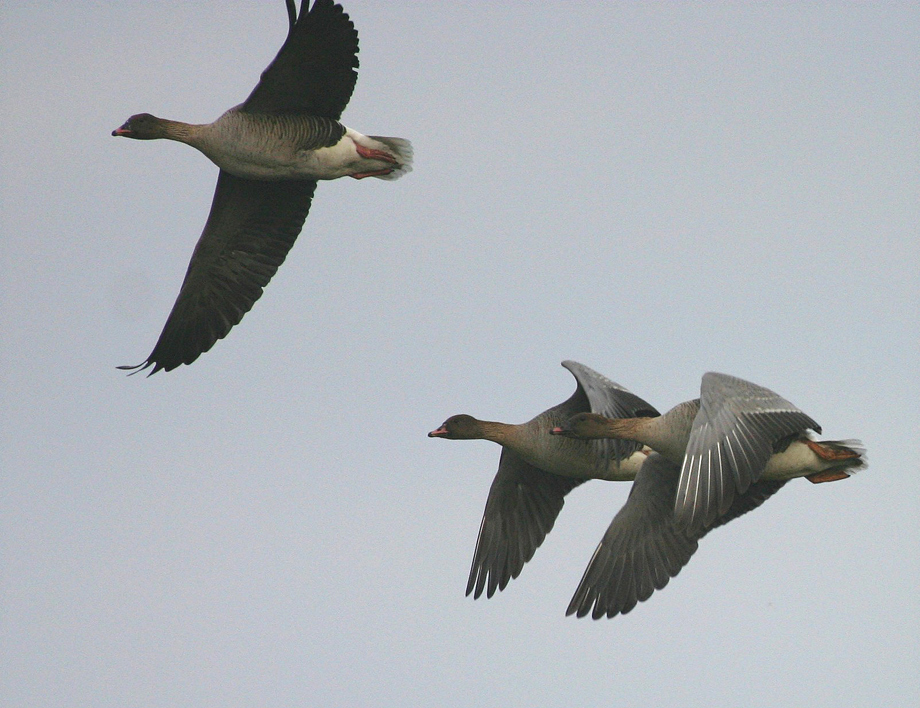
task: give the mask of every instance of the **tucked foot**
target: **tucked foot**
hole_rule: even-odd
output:
[[[824,460],[831,461],[859,458],[860,454],[854,450],[842,445],[836,445],[824,444],[811,440],[805,440],[806,445],[820,458]]]
[[[368,177],[377,177],[389,174],[393,172],[393,168],[389,168],[380,170],[350,174],[349,176],[355,179],[362,179]]]
[[[850,475],[844,472],[828,470],[826,471],[814,473],[806,476],[807,480],[815,484],[820,483],[836,481],[848,478]]]
[[[360,156],[367,159],[373,159],[396,164],[398,160],[390,154],[382,150],[367,148],[355,142],[355,149]],[[368,173],[363,176],[373,176],[380,173]],[[382,173],[387,174],[392,170]]]

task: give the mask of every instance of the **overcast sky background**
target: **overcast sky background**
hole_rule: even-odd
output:
[[[361,36],[361,73],[343,122],[364,133],[404,136],[415,143],[415,172],[397,182],[341,180],[320,185],[300,240],[252,313],[194,365],[144,379],[114,369],[146,358],[170,310],[209,208],[218,168],[184,144],[114,139],[110,132],[136,112],[206,123],[246,97],[285,38],[287,23],[282,1],[256,3],[3,3],[2,17],[2,220],[0,297],[2,653],[0,704],[18,708],[537,706],[903,706],[920,704],[920,346],[920,121],[920,4],[694,5],[611,3],[345,2]],[[554,529],[518,579],[491,600],[465,598],[464,589],[484,503],[500,454],[494,443],[429,440],[425,434],[454,413],[520,423],[571,395],[575,381],[558,363],[569,357],[591,366],[663,409],[696,396],[705,370],[728,372],[777,390],[821,423],[827,438],[862,438],[868,449],[870,469],[838,484],[792,483],[761,509],[711,534],[678,577],[626,616],[595,622],[563,613],[596,544],[630,490],[626,483],[590,482],[571,493]]]

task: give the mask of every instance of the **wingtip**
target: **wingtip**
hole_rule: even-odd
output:
[[[145,370],[156,363],[151,359],[149,359],[137,365],[123,365],[115,367],[119,370],[129,371],[128,376],[132,376]],[[163,367],[157,363],[153,368],[154,369],[147,374],[147,377],[151,376]]]

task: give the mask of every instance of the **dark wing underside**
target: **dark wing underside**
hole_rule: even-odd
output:
[[[761,480],[752,484],[743,494],[736,495],[728,511],[717,519],[710,528],[696,532],[682,528],[673,518],[673,504],[681,468],[654,453],[643,465],[637,476],[627,501],[615,517],[597,548],[568,607],[567,613],[582,617],[590,613],[593,619],[624,614],[665,586],[689,561],[698,546],[698,541],[710,531],[758,507],[784,485],[785,481]]]
[[[228,333],[249,310],[285,258],[301,230],[316,187],[316,181],[258,181],[235,177],[221,170],[207,223],[193,254],[182,288],[153,352],[143,364],[125,369],[169,370],[190,363]],[[337,120],[351,97],[357,77],[358,36],[353,24],[340,6],[329,0],[317,0],[308,12],[303,11],[309,0],[302,2],[300,17],[295,20],[293,0],[286,0],[290,25],[287,39],[240,110],[245,112],[270,114],[291,113]]]
[[[304,9],[309,0],[302,0],[300,18],[290,29],[288,36],[275,58],[262,74],[258,84],[243,104],[240,110],[251,113],[297,113],[330,118],[338,120],[351,97],[357,79],[358,55],[358,34],[353,24],[340,5],[333,4],[332,0],[317,0],[307,13]]]
[[[466,591],[467,596],[474,591],[474,598],[478,598],[485,588],[488,597],[505,588],[510,579],[516,578],[550,531],[564,503],[564,495],[586,480],[563,477],[541,470],[527,463],[507,448],[503,448],[499,468],[490,490],[480,529]]]
[[[700,532],[698,538],[702,538],[706,533],[735,519],[757,508],[786,484],[788,480],[761,480],[751,484],[744,494],[736,494],[728,510],[714,521],[711,526]]]
[[[628,613],[638,602],[648,599],[655,590],[664,588],[671,577],[676,576],[697,549],[697,539],[677,527],[672,518],[674,497],[681,468],[657,454],[651,454],[637,475],[627,501],[614,518],[594,554],[567,609],[567,615],[576,614],[581,618],[590,612],[594,619]]]
[[[309,209],[316,185],[316,181],[259,181],[240,178],[221,170],[208,219],[192,257],[178,297],[154,349],[144,364],[118,368],[143,370],[153,365],[152,374],[161,369],[169,371],[182,364],[189,364],[227,334],[251,308],[286,257],[301,230]]]

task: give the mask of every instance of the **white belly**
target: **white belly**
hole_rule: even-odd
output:
[[[827,462],[818,457],[806,444],[797,441],[790,444],[785,451],[774,454],[769,458],[762,475],[762,479],[779,480],[785,480],[803,476],[824,470],[829,466]]]

